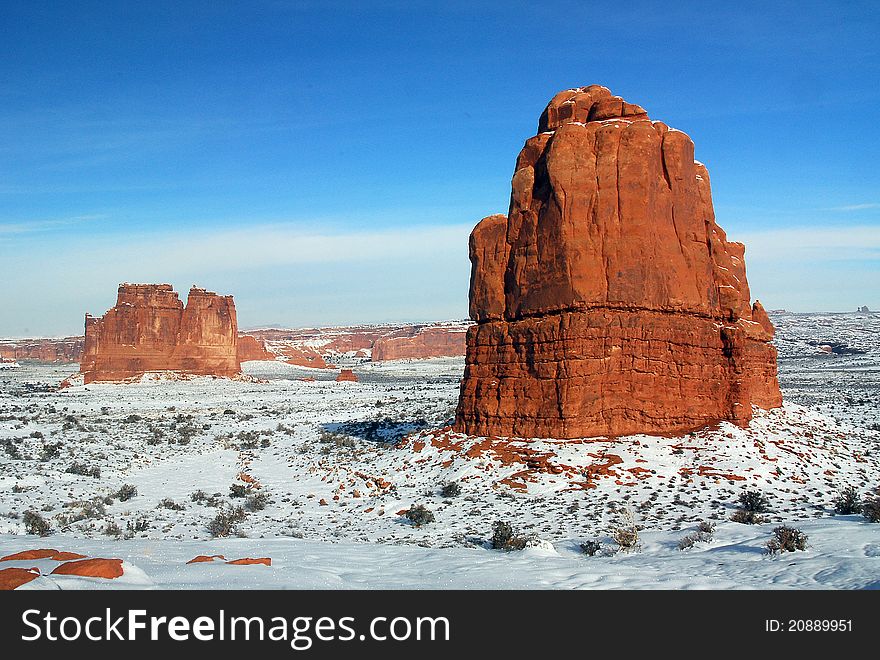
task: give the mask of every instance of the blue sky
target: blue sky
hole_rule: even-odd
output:
[[[80,334],[83,312],[102,313],[113,304],[118,281],[167,281],[184,291],[193,283],[235,296],[242,327],[464,318],[467,312],[467,234],[477,219],[506,209],[514,158],[550,97],[562,88],[597,83],[647,108],[651,116],[687,132],[696,142],[696,155],[711,171],[717,218],[732,239],[745,241],[752,293],[772,309],[849,310],[863,304],[880,309],[880,135],[876,117],[880,98],[880,10],[876,2],[676,3],[546,2],[542,3],[402,2],[2,2],[0,11],[0,336]]]

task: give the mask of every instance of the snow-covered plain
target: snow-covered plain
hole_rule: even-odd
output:
[[[878,422],[878,317],[873,315],[776,315],[784,409],[758,412],[748,430],[725,424],[676,438],[644,436],[563,442],[470,438],[449,431],[463,366],[462,358],[374,363],[349,360],[361,382],[335,383],[335,372],[267,362],[245,363],[250,379],[143,380],[132,384],[94,384],[55,389],[77,366],[25,366],[0,374],[0,556],[39,547],[125,560],[125,575],[115,580],[44,575],[25,587],[294,588],[880,588],[880,527],[859,516],[833,516],[833,500],[842,488],[853,485],[863,494],[880,485],[880,431],[870,427]],[[808,550],[772,557],[763,551],[774,527],[785,522],[808,534]],[[772,505],[763,525],[743,525],[728,520],[745,490],[760,490]],[[530,542],[525,551],[492,551],[488,543],[495,521],[507,521]],[[186,564],[196,555],[219,555],[229,558],[271,557],[273,565]],[[613,535],[631,517],[639,527],[640,547],[617,553]],[[241,505],[245,513],[226,537],[213,538],[208,524]],[[717,525],[711,539],[679,551],[678,542],[702,521]],[[37,511],[53,528],[50,537],[25,535],[24,513]],[[431,511],[435,521],[417,527],[401,514],[417,503]],[[50,573],[56,561],[0,562]],[[137,494],[123,502],[116,494],[125,483],[136,487]],[[579,545],[590,540],[600,544],[596,556],[583,555]],[[443,497],[441,487],[458,482],[461,494]],[[829,342],[866,352],[827,352]]]

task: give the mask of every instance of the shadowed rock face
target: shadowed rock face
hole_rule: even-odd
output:
[[[241,372],[237,351],[237,325],[235,307],[231,296],[223,296],[195,287],[190,290],[186,307],[168,284],[154,285],[123,284],[119,286],[117,304],[102,317],[85,316],[85,345],[80,369],[86,382],[120,380],[148,372],[169,370],[192,374],[224,376],[233,376]]]
[[[715,221],[708,172],[694,157],[694,145],[687,135],[650,119],[644,109],[612,95],[607,88],[596,85],[557,93],[540,118],[538,135],[527,140],[517,160],[508,215],[487,216],[474,228],[470,239],[471,276],[470,315],[478,323],[467,332],[467,364],[454,428],[470,434],[560,438],[685,431],[726,419],[744,425],[752,417],[751,405],[767,408],[781,406],[772,325],[760,303],[750,304],[742,244],[729,241]]]

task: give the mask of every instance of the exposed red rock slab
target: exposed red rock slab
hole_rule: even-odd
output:
[[[336,378],[336,382],[342,382],[346,381],[351,382],[358,382],[358,378],[356,374],[350,369],[342,369]]]
[[[226,562],[227,564],[234,565],[262,565],[271,566],[272,562],[271,558],[242,558]]]
[[[264,341],[250,335],[239,335],[237,342],[237,355],[239,362],[252,361],[275,361],[276,355],[267,349]]]
[[[85,382],[122,380],[151,371],[176,371],[181,373],[230,377],[240,373],[237,345],[238,335],[235,307],[231,296],[223,296],[195,287],[190,290],[186,307],[168,284],[120,284],[118,291],[117,304],[102,317],[86,315],[84,352],[80,368]]]
[[[205,563],[212,562],[216,560],[226,561],[225,556],[221,555],[200,555],[187,562],[187,564],[201,563]]]
[[[729,241],[715,221],[707,169],[694,160],[694,144],[686,134],[650,120],[644,109],[612,95],[608,89],[595,85],[557,93],[541,116],[538,135],[527,140],[517,160],[508,215],[489,216],[476,225],[470,240],[471,275],[470,315],[478,323],[468,330],[466,366],[454,428],[466,434],[553,438],[679,433],[727,420],[744,426],[751,417],[753,405],[767,409],[781,405],[772,324],[760,303],[751,304],[742,244]]]
[[[7,568],[0,570],[0,591],[9,591],[14,590],[21,586],[30,582],[40,576],[40,571],[35,568],[30,569],[14,568]]]
[[[86,577],[95,577],[109,579],[114,579],[122,576],[124,572],[122,566],[122,559],[117,559],[92,558],[82,560],[66,562],[53,569],[52,574],[63,575],[72,575]]]
[[[7,561],[24,561],[48,559],[58,561],[66,561],[86,558],[86,555],[82,555],[76,553],[59,551],[54,549],[36,549],[34,550],[27,550],[0,558],[0,562]]]

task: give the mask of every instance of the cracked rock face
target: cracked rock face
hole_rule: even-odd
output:
[[[118,290],[117,304],[102,317],[85,316],[85,345],[80,369],[85,382],[122,380],[153,371],[175,371],[181,373],[230,377],[240,373],[240,364],[237,352],[237,319],[232,296],[223,296],[195,287],[190,290],[186,307],[169,284],[121,284]]]
[[[485,217],[473,230],[470,241],[471,262],[470,315],[478,323],[468,331],[466,368],[454,429],[470,434],[562,438],[687,431],[724,420],[746,425],[754,405],[764,408],[781,406],[772,325],[759,302],[751,306],[742,244],[730,241],[715,222],[708,172],[694,157],[694,144],[687,135],[649,118],[644,109],[611,94],[607,88],[595,85],[557,93],[540,117],[537,135],[527,140],[518,157],[513,177],[509,214]]]

